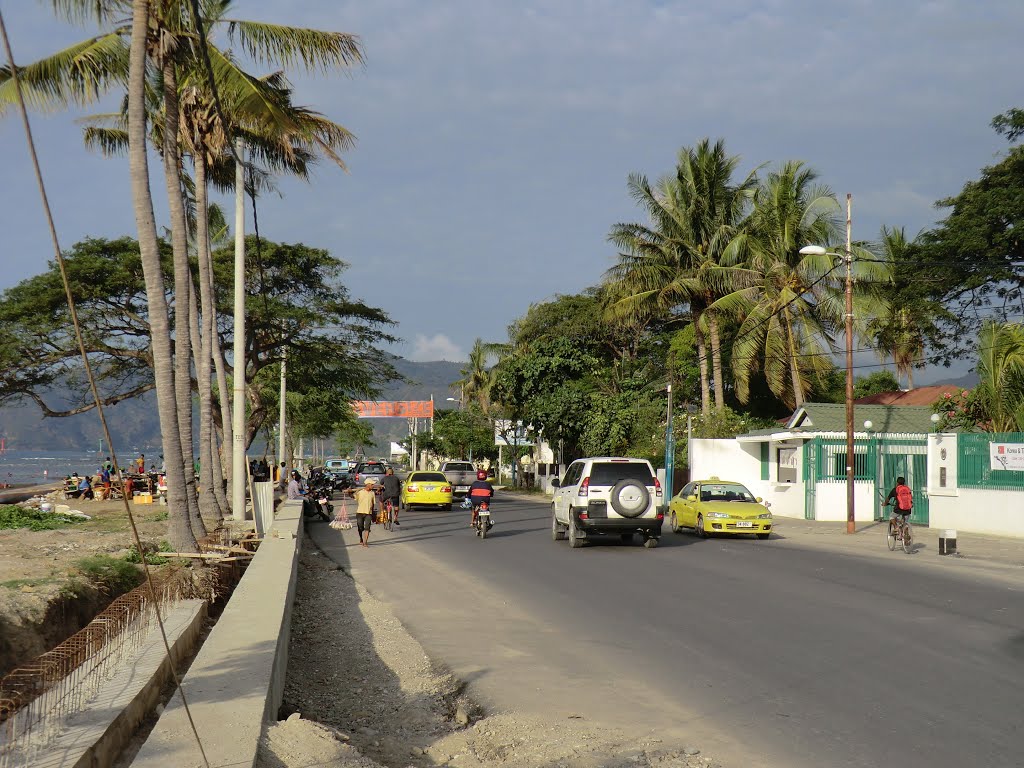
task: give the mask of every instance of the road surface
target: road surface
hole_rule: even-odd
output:
[[[1024,698],[1024,593],[1019,583],[980,572],[946,574],[910,556],[868,557],[825,550],[796,540],[700,539],[666,532],[656,550],[613,543],[574,550],[551,540],[549,504],[541,499],[499,495],[493,507],[498,524],[485,542],[474,537],[465,511],[404,513],[401,529],[389,534],[375,525],[369,549],[356,548],[354,530],[342,535],[319,522],[307,528],[321,547],[392,608],[434,658],[447,664],[489,708],[543,712],[556,719],[572,716],[685,738],[729,767],[783,768],[898,765],[902,768],[1024,765],[1020,706]]]

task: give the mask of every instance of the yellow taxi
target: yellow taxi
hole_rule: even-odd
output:
[[[689,483],[672,498],[670,505],[670,529],[677,534],[684,528],[692,529],[700,537],[716,534],[728,534],[733,535],[752,534],[761,539],[768,539],[772,528],[772,515],[761,498],[755,496],[741,483],[711,477],[706,480],[699,480]]]
[[[409,474],[403,486],[400,499],[402,507],[407,510],[421,506],[440,506],[447,510],[452,510],[452,487],[443,473],[434,471],[416,471]]]

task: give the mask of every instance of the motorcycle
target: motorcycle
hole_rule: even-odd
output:
[[[483,539],[485,539],[489,530],[494,524],[491,517],[491,513],[489,507],[489,502],[483,501],[479,506],[474,524],[476,531],[476,535]]]
[[[333,520],[333,506],[330,501],[334,485],[330,479],[322,476],[315,476],[310,478],[305,498],[304,511],[307,517],[318,516],[325,521],[329,522]]]

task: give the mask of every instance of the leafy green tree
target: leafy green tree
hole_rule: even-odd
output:
[[[967,182],[957,195],[938,201],[936,206],[948,212],[938,227],[923,234],[911,277],[928,298],[942,303],[949,311],[941,318],[946,331],[943,344],[936,347],[933,361],[943,362],[972,353],[981,323],[987,318],[998,318],[1024,311],[1024,242],[1019,234],[1024,230],[1024,145],[1013,145],[999,162],[982,169],[978,179]],[[1017,142],[1022,135],[1023,111],[1012,109],[993,120],[993,127],[1011,142]]]
[[[249,238],[246,298],[250,363],[246,372],[251,397],[245,445],[249,445],[259,430],[277,421],[279,358],[287,348],[289,389],[298,395],[318,390],[327,392],[350,413],[349,402],[358,396],[374,396],[379,384],[397,376],[387,357],[376,348],[380,341],[393,340],[386,330],[392,322],[383,311],[352,299],[340,278],[348,266],[322,249],[263,240],[258,260],[253,239]],[[116,240],[90,239],[74,245],[66,255],[65,263],[85,335],[86,347],[101,383],[105,404],[110,405],[139,395],[155,387],[146,289],[137,242],[129,237]],[[0,360],[14,362],[0,370],[0,403],[28,399],[37,402],[45,416],[65,416],[94,408],[85,390],[59,271],[53,264],[48,271],[17,284],[0,295],[0,320],[6,331],[0,338]],[[233,271],[233,250],[226,248],[214,252],[215,300],[219,315],[229,319],[233,295],[230,276]],[[46,396],[55,388],[70,388],[73,407],[53,409]],[[164,292],[171,293],[172,266],[168,244],[161,242]],[[225,320],[219,331],[226,345],[232,342],[230,321]],[[332,426],[337,420],[333,414],[325,423]]]
[[[856,377],[854,384],[854,398],[860,398],[887,392],[896,392],[901,390],[899,379],[889,370],[880,370],[863,377]],[[843,376],[845,383],[845,372]]]
[[[419,435],[417,441],[419,447],[431,449],[438,456],[455,459],[468,459],[471,455],[474,459],[497,456],[497,452],[494,442],[494,429],[491,420],[476,406],[457,410],[441,410],[436,413],[433,435]]]

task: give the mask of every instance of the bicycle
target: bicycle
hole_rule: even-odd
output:
[[[894,517],[890,517],[887,535],[887,544],[890,551],[895,551],[897,543],[901,543],[904,553],[911,554],[913,542],[912,528],[909,522],[909,513],[905,515],[896,513]]]
[[[382,520],[385,530],[393,531],[395,518],[394,509],[394,499],[388,498],[381,503],[381,514]]]

